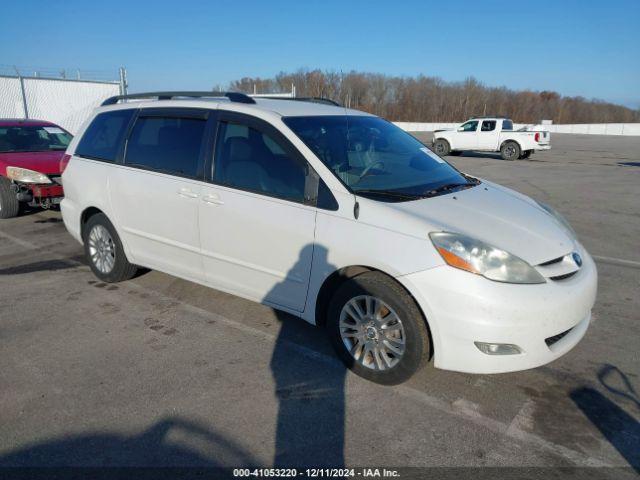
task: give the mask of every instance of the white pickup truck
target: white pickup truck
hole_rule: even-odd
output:
[[[455,129],[439,130],[434,131],[433,149],[439,156],[452,155],[458,155],[463,151],[479,151],[500,152],[503,159],[507,160],[526,159],[536,150],[550,150],[550,133],[545,131],[529,131],[524,129],[513,131],[513,122],[509,119],[502,117],[473,117]]]

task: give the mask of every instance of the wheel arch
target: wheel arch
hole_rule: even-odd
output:
[[[515,143],[519,148],[522,153],[524,151],[523,148],[522,144],[517,140],[515,139],[506,139],[500,144],[499,149],[500,150],[502,150],[502,147],[506,144],[510,142]]]
[[[429,335],[430,353],[428,360],[432,359],[434,355],[434,344],[432,332],[426,315],[422,307],[415,297],[404,285],[391,275],[377,268],[364,265],[350,265],[339,269],[335,271],[326,278],[319,289],[315,304],[315,324],[323,328],[327,322],[328,307],[332,296],[345,281],[352,279],[363,273],[370,272],[376,272],[381,274],[388,278],[399,286],[415,303],[421,314]]]
[[[84,227],[88,220],[93,216],[97,214],[102,214],[106,215],[103,210],[93,206],[84,209],[80,216],[80,233],[83,238],[84,234]]]
[[[450,149],[451,147],[451,140],[448,138],[444,136],[434,136],[433,140],[433,144],[434,143],[439,140],[444,141],[449,145]]]

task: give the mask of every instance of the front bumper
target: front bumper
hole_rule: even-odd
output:
[[[64,196],[64,191],[62,185],[58,184],[35,184],[16,182],[12,182],[12,189],[16,196],[19,202],[22,202],[32,206],[47,208],[60,204]]]
[[[597,271],[594,262],[587,252],[580,249],[584,262],[579,272],[567,279],[556,281],[548,279],[545,284],[531,285],[518,285],[494,282],[483,277],[447,266],[442,266],[397,278],[409,290],[422,308],[430,327],[434,348],[434,363],[437,368],[472,373],[497,373],[529,369],[551,362],[571,350],[583,338],[591,319],[591,310],[595,300],[597,288]],[[489,355],[481,352],[473,342],[516,344],[523,353],[511,355]],[[567,332],[563,337],[550,345],[551,337]]]
[[[63,197],[64,195],[63,187],[60,185],[30,185],[29,188],[32,193],[34,198],[54,198]]]

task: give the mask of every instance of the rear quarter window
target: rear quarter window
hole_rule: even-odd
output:
[[[98,114],[86,130],[81,139],[75,151],[75,155],[92,159],[115,162],[121,149],[130,122],[135,110],[117,110]]]

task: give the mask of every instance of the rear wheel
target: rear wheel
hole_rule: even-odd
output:
[[[16,194],[12,189],[10,180],[5,177],[0,177],[0,219],[6,219],[15,217],[18,215],[20,208],[20,204],[16,196]]]
[[[331,340],[334,348],[347,367],[362,377],[377,383],[389,385],[402,383],[413,375],[429,359],[430,349],[429,336],[424,319],[415,302],[400,285],[382,273],[376,272],[366,272],[344,282],[335,293],[330,302],[327,323]]]
[[[438,139],[434,142],[433,147],[433,151],[440,156],[445,156],[449,154],[451,150],[449,144],[446,140],[442,139]]]
[[[502,158],[505,160],[511,161],[515,160],[519,158],[521,153],[520,146],[516,142],[510,141],[506,141],[502,146],[500,150]]]
[[[115,283],[127,280],[133,277],[137,271],[137,267],[128,262],[121,242],[112,224],[103,213],[92,215],[83,227],[83,235],[86,258],[94,274],[101,280],[108,283]]]

